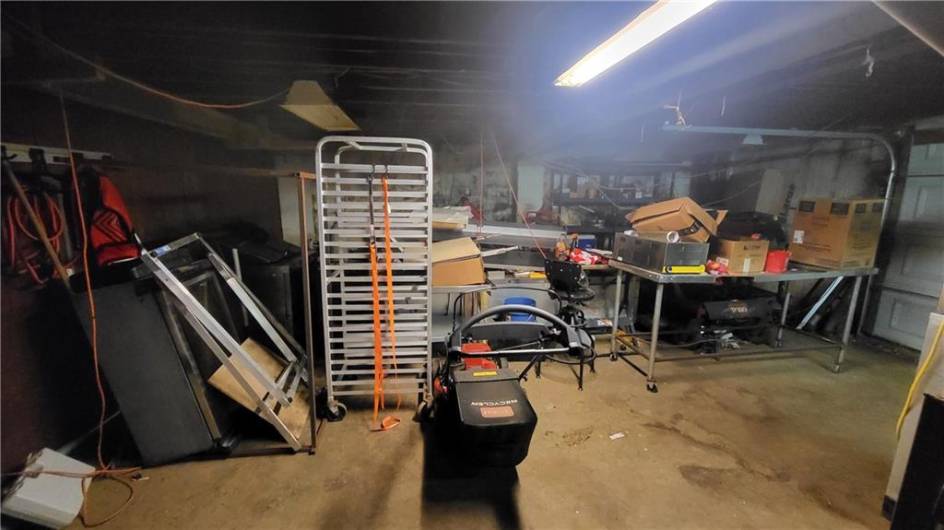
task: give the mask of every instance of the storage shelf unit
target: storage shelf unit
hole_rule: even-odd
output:
[[[414,139],[330,136],[318,142],[316,157],[316,175],[300,176],[300,205],[303,252],[308,253],[307,212],[308,183],[313,179],[316,190],[316,229],[318,236],[324,327],[323,345],[329,406],[335,411],[340,397],[372,394],[374,371],[373,299],[368,241],[369,209],[373,209],[377,251],[382,329],[384,388],[388,394],[417,394],[421,400],[430,388],[431,270],[432,150],[425,142]],[[393,268],[395,352],[388,332],[382,177],[388,180]],[[309,325],[306,334],[308,350],[314,350],[314,339]],[[310,299],[306,299],[306,314],[311,315]],[[369,199],[368,186],[372,186],[373,200]]]

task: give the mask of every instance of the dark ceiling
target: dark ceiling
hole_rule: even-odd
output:
[[[493,127],[529,153],[626,143],[656,132],[660,124],[676,116],[662,107],[679,102],[687,121],[695,124],[811,128],[889,128],[911,119],[944,113],[944,59],[870,3],[729,2],[717,4],[581,89],[554,88],[553,78],[649,5],[645,3],[141,3],[4,3],[4,84],[89,76],[88,70],[19,36],[7,38],[11,16],[66,47],[139,81],[190,98],[226,104],[269,96],[302,79],[318,81],[367,133],[415,135],[435,141],[476,142],[483,127]],[[322,133],[274,105],[233,112],[235,116],[291,138],[310,139]],[[863,62],[868,52],[876,60],[870,77]]]

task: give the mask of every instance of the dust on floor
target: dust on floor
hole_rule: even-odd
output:
[[[529,456],[515,471],[446,478],[429,464],[420,427],[407,421],[387,433],[367,433],[367,411],[352,411],[343,422],[325,424],[315,457],[301,454],[186,463],[147,470],[148,481],[138,482],[138,499],[106,528],[510,528],[888,528],[879,512],[895,443],[894,422],[914,367],[909,361],[853,347],[842,374],[833,374],[829,354],[816,352],[785,359],[704,361],[660,365],[660,393],[647,393],[642,377],[623,364],[600,359],[581,393],[566,366],[545,366],[542,377],[524,383],[539,417]],[[113,483],[101,482],[91,491],[93,518],[119,504],[125,492]],[[401,417],[408,420],[412,411],[402,410]]]

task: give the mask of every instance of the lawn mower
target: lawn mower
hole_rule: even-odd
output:
[[[539,308],[522,305],[502,305],[485,310],[456,328],[446,340],[447,354],[434,374],[432,402],[421,408],[420,419],[432,423],[438,436],[447,437],[449,447],[460,450],[466,461],[482,467],[515,467],[527,456],[531,438],[538,419],[520,382],[538,362],[547,361],[581,366],[593,358],[592,341],[587,333],[566,323],[560,318]],[[517,373],[509,367],[509,361],[528,361],[522,373]],[[511,314],[518,315],[518,319],[501,320]]]

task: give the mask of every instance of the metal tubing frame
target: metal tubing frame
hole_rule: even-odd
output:
[[[740,135],[751,135],[808,138],[813,139],[852,139],[869,140],[880,145],[887,151],[889,158],[889,172],[886,183],[879,233],[884,233],[893,192],[894,184],[898,171],[898,162],[895,150],[890,141],[881,135],[872,133],[863,133],[839,131],[829,131],[753,128],[698,126],[682,126],[665,124],[663,131],[698,133]],[[865,320],[865,314],[870,296],[873,279],[871,274],[866,281],[863,309],[860,318],[860,323],[856,330],[857,335],[861,332],[862,326]]]
[[[284,405],[288,405],[291,401],[281,388],[272,381],[262,369],[208,311],[174,276],[158,258],[154,251],[142,253],[142,261],[149,266],[157,279],[183,304],[187,311],[185,314],[191,313],[210,334],[223,345],[230,354],[238,358],[240,363],[247,368],[265,389]]]
[[[192,351],[185,336],[177,314],[179,310],[171,297],[164,289],[155,294],[157,299],[173,342],[177,350],[188,379],[211,435],[214,440],[220,440],[223,436],[214,412],[207,398],[206,383],[201,375]]]
[[[783,333],[786,326],[786,322],[788,315],[788,310],[792,294],[789,287],[789,282],[782,282],[783,288],[783,297],[780,321],[778,328],[776,341],[776,343],[779,348],[782,344],[783,338]]]
[[[621,359],[646,378],[649,389],[655,391],[656,382],[654,372],[655,362],[672,362],[686,360],[767,355],[830,348],[838,349],[833,370],[838,373],[844,360],[845,350],[851,337],[851,330],[863,276],[871,276],[875,270],[845,272],[849,276],[855,275],[855,283],[844,325],[842,341],[838,343],[823,337],[797,329],[792,331],[823,341],[826,345],[818,347],[777,348],[770,350],[727,352],[688,357],[658,357],[657,344],[659,332],[658,323],[661,318],[661,309],[664,286],[668,281],[666,275],[658,273],[650,273],[665,281],[657,281],[644,276],[645,271],[637,271],[635,267],[620,263],[612,268],[616,269],[617,279],[614,296],[613,323],[613,331],[611,337],[611,360]],[[634,346],[617,337],[619,329],[618,320],[621,306],[622,290],[621,276],[624,272],[630,276],[630,281],[638,282],[645,278],[656,283],[657,287],[653,316],[653,327],[648,355],[639,350],[628,353],[620,352],[617,348],[617,341],[623,346]],[[789,289],[789,282],[810,279],[802,273],[793,279],[788,276],[778,277],[778,282],[785,286],[777,338],[779,346],[782,337],[791,296]],[[644,370],[626,358],[634,355],[639,355],[647,360],[648,370]],[[834,271],[824,271],[823,276],[839,279],[846,276],[836,275]],[[634,300],[627,301],[628,309],[638,304],[638,286]],[[681,283],[707,283],[699,281]]]
[[[621,303],[623,271],[616,269],[616,279],[612,323],[612,328],[610,340],[610,354],[611,360],[615,360],[617,353],[617,337],[619,330],[619,320]]]
[[[835,278],[827,288],[820,296],[814,304],[808,311],[796,327],[797,330],[801,330],[805,327],[820,308],[828,299],[840,284],[844,278],[843,275]]]
[[[308,180],[316,180],[316,221],[325,219],[325,197],[320,180],[328,178],[335,180],[335,192],[328,195],[333,198],[335,207],[340,208],[342,172],[390,174],[411,174],[425,177],[426,197],[425,247],[427,255],[425,297],[426,314],[425,377],[421,399],[430,394],[432,381],[431,359],[432,319],[431,309],[432,297],[431,272],[433,156],[431,146],[422,140],[399,138],[328,136],[318,142],[315,155],[316,167],[315,175],[299,173],[299,216],[303,266],[303,277],[306,330],[306,341],[305,348],[309,359],[313,359],[315,340],[311,323],[312,313],[310,291],[310,284],[308,212]],[[334,373],[332,357],[331,320],[328,290],[330,280],[344,280],[344,268],[340,267],[329,279],[326,248],[326,233],[319,233],[319,261],[322,277],[321,295],[323,309],[325,371],[329,408],[337,410],[337,395],[369,394],[369,391],[350,390],[336,391],[334,387]],[[386,164],[353,164],[341,162],[341,156],[347,152],[409,153],[423,157],[423,166],[410,166]],[[344,144],[335,151],[333,162],[324,162],[325,146],[333,143]],[[348,314],[342,299],[342,320]],[[342,341],[347,337],[347,330],[342,328]],[[397,335],[406,338],[410,335],[408,331]],[[332,177],[325,176],[328,171],[333,173]],[[398,340],[398,346],[407,342]],[[392,192],[391,197],[397,197],[396,192]],[[329,298],[339,298],[334,294]]]
[[[651,384],[655,384],[655,363],[657,359],[657,350],[659,331],[664,290],[664,284],[657,284],[655,296],[653,312],[653,317],[648,360],[647,379],[647,383]]]
[[[304,380],[309,390],[311,411],[310,422],[311,437],[309,451],[313,453],[316,446],[317,422],[316,423],[314,376],[310,357],[308,357],[308,372],[302,365],[306,354],[285,329],[251,291],[245,286],[237,275],[197,232],[156,249],[142,253],[142,260],[171,294],[174,307],[180,312],[198,335],[236,379],[249,397],[255,397],[259,405],[256,411],[276,428],[293,450],[297,451],[302,448],[301,440],[278,418],[277,408],[291,405],[300,383]],[[196,299],[183,282],[177,279],[173,274],[160,260],[161,256],[199,241],[207,251],[207,257],[218,275],[223,278],[235,295],[277,347],[282,356],[285,366],[276,381],[272,381],[255,361]],[[263,398],[257,397],[242,373],[235,366],[236,362],[241,363],[267,392]],[[300,359],[291,352],[293,347],[304,357]]]
[[[175,300],[175,305],[194,330],[207,345],[220,361],[230,372],[243,389],[245,393],[257,403],[256,412],[261,413],[266,420],[276,428],[293,450],[297,451],[301,449],[301,442],[281,420],[274,409],[280,405],[277,403],[271,406],[266,402],[269,396],[259,397],[242,373],[235,365],[231,356],[226,355],[218,343],[201,323],[179,300]],[[314,438],[312,438],[312,448],[314,445]]]
[[[837,353],[833,370],[837,373],[840,372],[843,361],[845,356],[845,352],[849,342],[856,306],[860,292],[862,277],[858,276],[855,280],[853,290],[845,317],[840,349]]]

